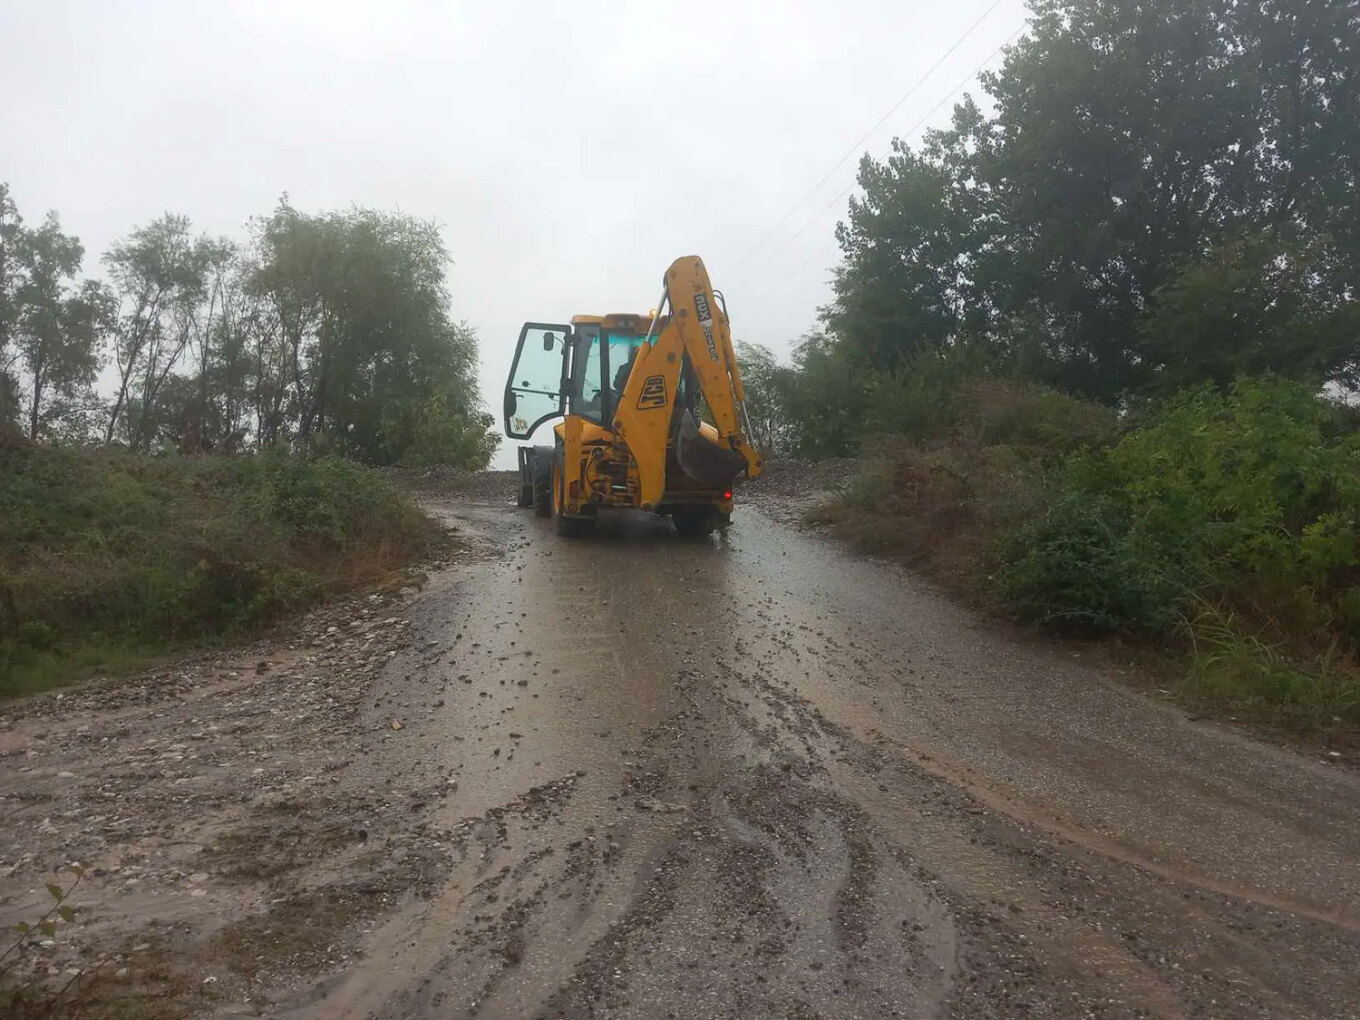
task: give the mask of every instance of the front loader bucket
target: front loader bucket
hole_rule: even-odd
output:
[[[687,410],[682,414],[675,446],[676,459],[683,472],[696,483],[705,488],[719,490],[726,490],[732,481],[746,466],[746,459],[740,454],[712,442],[702,435],[691,413]]]

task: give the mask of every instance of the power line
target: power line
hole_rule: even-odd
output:
[[[1022,26],[1017,29],[977,66],[971,73],[906,131],[902,137],[910,137],[943,107],[952,100],[1007,46],[1024,30]],[[779,254],[805,233],[829,211],[845,199],[857,185],[857,180],[849,185],[822,208],[819,212],[752,271],[757,273],[776,259]],[[802,263],[789,276],[795,276],[821,256],[817,254]],[[760,296],[770,289],[771,283],[756,290],[752,297]],[[734,290],[751,277],[749,272],[739,281]]]
[[[734,272],[768,241],[791,216],[853,155],[879,129],[972,34],[987,17],[1001,4],[1002,0],[994,0],[991,4],[954,43],[893,105],[869,130],[849,148],[822,178],[785,213],[781,219],[746,252],[728,272]]]

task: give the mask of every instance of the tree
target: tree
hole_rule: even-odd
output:
[[[928,133],[918,151],[898,142],[888,160],[862,162],[859,195],[838,235],[844,255],[825,325],[879,371],[897,368],[914,346],[973,343],[1071,392],[1115,402],[1125,393],[1162,388],[1171,369],[1165,332],[1145,326],[1192,266],[1219,264],[1248,237],[1255,252],[1272,249],[1298,270],[1286,276],[1333,312],[1354,303],[1360,280],[1360,117],[1360,0],[1031,0],[1030,33],[1009,50],[1002,70],[981,77],[995,110],[987,117],[969,100],[957,106],[950,129]],[[1348,371],[1355,355],[1336,340],[1337,321],[1304,316],[1268,344],[1244,328],[1227,338],[1201,330],[1185,342],[1215,344],[1212,358],[1180,358],[1174,371],[1231,378],[1225,364],[1334,379]],[[1324,271],[1310,275],[1297,260],[1300,252],[1327,253]]]
[[[1208,379],[1225,392],[1237,376],[1267,374],[1314,380],[1342,374],[1360,346],[1360,304],[1346,296],[1335,279],[1340,256],[1322,239],[1285,244],[1268,232],[1225,240],[1202,258],[1187,260],[1167,283],[1155,292],[1149,313],[1140,323],[1140,342],[1166,391],[1181,389]]]
[[[920,154],[899,140],[892,142],[893,154],[881,164],[866,156],[861,162],[859,177],[862,194],[852,198],[849,221],[838,225],[836,235],[845,257],[835,276],[836,300],[822,314],[829,333],[845,339],[871,364],[884,369],[897,368],[924,347],[940,348],[957,341],[963,333],[985,327],[988,310],[985,297],[975,279],[974,265],[986,244],[988,193],[977,183],[973,170],[979,135],[987,130],[980,112],[970,100],[956,108],[952,129],[930,133]]]
[[[87,281],[78,288],[72,285],[83,260],[83,247],[76,237],[62,233],[58,216],[50,212],[37,230],[24,231],[18,240],[24,280],[16,289],[17,313],[13,328],[13,342],[22,365],[27,388],[27,429],[30,440],[38,440],[49,418],[70,409],[60,402],[77,400],[92,384],[98,365],[98,348],[111,317],[111,298],[105,288],[95,281]]]
[[[840,456],[855,453],[862,435],[865,403],[870,377],[865,365],[848,346],[823,333],[811,332],[794,349],[794,368],[784,392],[784,406],[788,424],[790,445],[799,455],[815,457]]]
[[[196,295],[197,301],[186,302],[183,312],[188,328],[188,354],[195,363],[195,396],[182,407],[177,438],[185,448],[197,451],[210,449],[220,444],[230,449],[238,445],[238,403],[242,399],[244,386],[241,326],[243,303],[238,270],[236,244],[225,238],[213,240],[205,237],[196,242],[195,256],[202,263],[204,287]]]
[[[194,332],[197,307],[205,292],[205,274],[213,255],[213,244],[204,238],[193,238],[188,217],[167,214],[115,244],[103,259],[117,293],[120,311],[113,347],[119,382],[105,430],[104,442],[111,442],[121,422],[129,445],[148,450],[155,430],[153,410],[161,387],[184,356]]]
[[[779,365],[771,351],[764,346],[738,341],[735,346],[738,364],[746,397],[745,404],[753,435],[752,439],[757,448],[767,457],[790,452],[795,432],[788,418],[787,401],[791,373],[789,369]]]
[[[348,454],[376,463],[400,462],[421,434],[445,433],[455,420],[475,429],[480,439],[470,445],[454,443],[449,457],[469,457],[484,464],[487,428],[477,407],[475,335],[449,316],[445,276],[448,256],[436,225],[407,216],[360,209],[314,217],[296,211],[284,199],[270,217],[256,222],[249,288],[269,310],[263,321],[270,340],[257,346],[257,365],[284,368],[290,416],[300,440],[313,443],[319,434]],[[277,418],[286,399],[273,385],[270,415]]]
[[[23,233],[23,222],[10,195],[8,185],[0,181],[0,433],[18,427],[19,409],[18,381],[13,372],[18,356],[13,344],[18,305],[17,291],[23,280],[20,250]]]
[[[298,213],[284,199],[270,217],[254,221],[248,245],[195,233],[188,218],[167,213],[120,239],[102,258],[112,286],[77,281],[84,250],[51,213],[36,230],[26,228],[5,186],[0,185],[0,429],[24,429],[33,438],[86,437],[98,412],[105,443],[120,439],[136,450],[173,446],[184,452],[233,451],[285,442],[325,447],[375,463],[447,463],[483,468],[498,441],[479,405],[476,383],[476,337],[468,326],[451,318],[445,281],[448,256],[436,225],[407,216],[360,209],[314,216]],[[116,381],[107,407],[89,389],[98,371],[100,342],[111,334]]]

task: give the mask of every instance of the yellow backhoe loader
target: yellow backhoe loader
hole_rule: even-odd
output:
[[[758,476],[763,462],[746,439],[751,433],[723,295],[712,289],[705,267],[697,256],[677,259],[665,273],[663,294],[653,314],[575,315],[569,324],[529,322],[521,330],[504,396],[504,430],[511,439],[526,440],[540,426],[556,418],[553,445],[519,447],[519,506],[533,506],[540,517],[555,517],[560,534],[588,533],[601,509],[632,508],[670,517],[679,535],[705,535],[730,522],[733,482],[739,475]]]

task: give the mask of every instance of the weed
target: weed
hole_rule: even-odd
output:
[[[1228,609],[1202,602],[1199,611],[1184,626],[1192,647],[1190,665],[1179,685],[1181,693],[1193,702],[1254,719],[1276,723],[1307,731],[1326,731],[1341,726],[1360,726],[1360,675],[1335,642],[1321,654],[1302,661],[1282,645],[1265,640]]]

